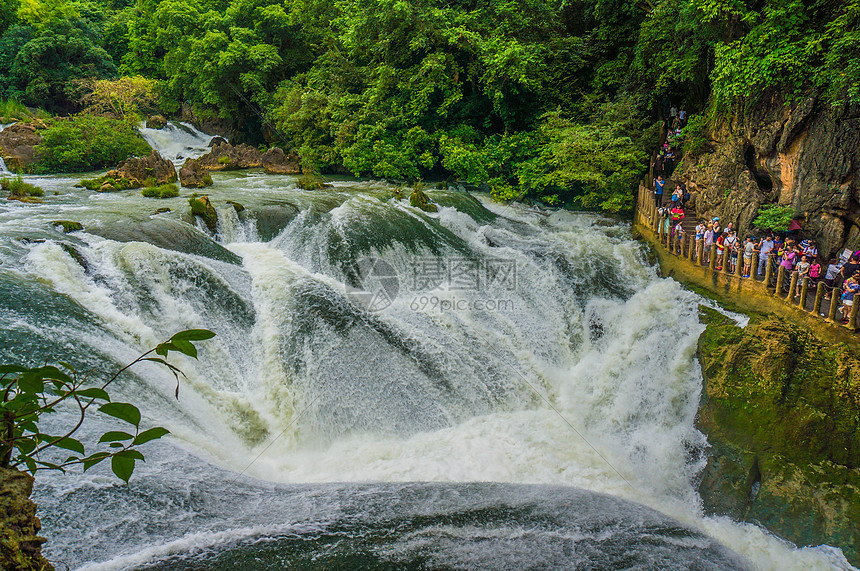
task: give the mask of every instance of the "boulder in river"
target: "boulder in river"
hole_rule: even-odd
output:
[[[8,168],[12,170],[24,170],[37,159],[35,147],[42,142],[42,138],[36,125],[25,123],[18,123],[9,126],[0,132],[0,155],[4,160]]]
[[[152,129],[160,129],[164,128],[167,124],[166,118],[159,114],[151,116],[146,120],[146,127]]]
[[[420,188],[415,188],[410,195],[410,202],[411,206],[419,208],[427,212],[437,212],[438,208],[436,204],[430,202],[426,193]]]
[[[201,164],[193,160],[187,160],[183,166],[179,170],[179,179],[182,186],[188,188],[202,188],[213,184],[212,178],[208,170],[204,168]]]
[[[210,231],[215,232],[217,228],[217,212],[210,202],[209,197],[205,195],[199,196],[194,195],[189,200],[189,204],[191,208],[191,214],[194,216],[200,216]]]
[[[299,155],[293,152],[288,155],[279,147],[272,147],[265,152],[262,157],[262,167],[267,174],[297,174],[301,173],[301,167]]]
[[[176,170],[172,162],[162,157],[156,150],[152,150],[148,157],[132,157],[119,164],[116,169],[109,171],[104,175],[96,179],[82,180],[80,184],[86,188],[103,192],[140,188],[147,186],[156,186],[171,183],[177,180]]]
[[[62,227],[63,233],[69,233],[82,230],[83,228],[80,222],[65,220],[57,220],[52,222],[52,225]]]

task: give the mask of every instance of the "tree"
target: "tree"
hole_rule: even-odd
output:
[[[788,230],[789,224],[793,220],[795,212],[793,208],[789,206],[781,206],[773,204],[760,208],[752,224],[757,228],[765,230],[784,231]]]
[[[141,430],[141,414],[137,407],[129,403],[112,401],[106,389],[126,370],[140,362],[153,362],[167,367],[177,379],[175,398],[179,398],[179,369],[166,360],[170,352],[178,352],[197,359],[197,349],[193,343],[212,338],[214,333],[200,328],[178,332],[167,341],[146,352],[101,383],[91,381],[88,375],[82,375],[68,364],[27,367],[14,364],[0,365],[0,388],[3,392],[0,401],[0,468],[23,468],[35,475],[39,470],[55,470],[64,471],[69,467],[82,464],[84,471],[110,458],[113,474],[128,483],[138,461],[144,461],[144,456],[136,447],[169,434],[165,428],[157,427]],[[115,430],[102,433],[98,443],[104,449],[88,454],[85,445],[74,437],[94,410],[129,424],[134,431]],[[43,433],[44,418],[68,407],[76,412],[76,421],[58,434]],[[73,452],[64,458],[54,458],[59,450]]]

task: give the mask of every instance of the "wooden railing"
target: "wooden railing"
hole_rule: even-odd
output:
[[[839,286],[832,289],[829,301],[824,298],[829,288],[822,279],[816,283],[806,277],[800,278],[797,271],[786,271],[785,267],[777,264],[775,253],[769,253],[763,278],[758,278],[759,252],[754,252],[751,261],[749,278],[742,275],[743,251],[738,252],[738,261],[732,273],[729,262],[730,251],[726,247],[718,261],[717,244],[711,244],[709,253],[704,251],[704,239],[696,240],[693,234],[672,235],[668,219],[659,215],[653,191],[640,184],[638,192],[635,222],[651,230],[657,241],[654,245],[699,267],[710,277],[731,281],[738,280],[737,285],[748,291],[754,291],[781,299],[787,304],[827,322],[842,326],[857,331],[857,316],[860,295],[852,306],[846,324],[835,320],[840,305],[842,291]],[[800,280],[800,296],[794,296]]]

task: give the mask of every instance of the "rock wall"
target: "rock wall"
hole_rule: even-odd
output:
[[[860,565],[860,357],[845,345],[822,341],[805,328],[776,317],[753,316],[744,330],[716,311],[702,308],[706,329],[699,341],[698,352],[705,384],[697,422],[710,444],[707,465],[701,476],[699,490],[706,512],[757,523],[801,546],[827,544],[841,547],[852,565]]]
[[[33,479],[29,474],[9,469],[0,469],[0,569],[7,571],[48,571],[54,569],[41,553],[41,546],[46,540],[38,535],[42,525],[35,514],[36,506],[29,498],[32,491]]]
[[[752,222],[761,206],[771,204],[790,206],[803,215],[801,220],[805,235],[817,237],[822,254],[831,255],[844,247],[860,249],[860,105],[833,105],[816,95],[785,105],[782,94],[770,93],[761,100],[747,102],[742,110],[711,128],[710,148],[702,154],[685,158],[676,177],[686,181],[690,189],[697,192],[696,206],[699,216],[720,216],[722,223],[734,222],[743,234],[752,231]]]

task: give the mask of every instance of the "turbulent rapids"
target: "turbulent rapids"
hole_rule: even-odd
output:
[[[37,180],[51,195],[43,205],[0,205],[0,353],[4,359],[64,359],[84,369],[112,370],[181,329],[203,327],[218,334],[201,347],[200,361],[178,361],[187,376],[175,401],[173,376],[141,366],[116,389],[123,400],[138,403],[150,422],[171,429],[171,442],[147,445],[147,460],[128,488],[100,471],[42,477],[36,489],[51,560],[84,569],[300,568],[321,565],[352,567],[403,565],[472,569],[477,567],[690,568],[827,568],[843,560],[832,548],[796,549],[756,527],[702,516],[693,484],[707,443],[693,425],[702,386],[694,348],[700,331],[697,296],[658,276],[626,225],[588,214],[534,211],[451,190],[429,192],[440,212],[430,215],[397,200],[388,184],[341,180],[323,191],[300,191],[292,178],[247,172],[218,174],[209,194],[220,215],[216,234],[181,215],[188,210],[184,197],[155,202],[132,191],[100,195],[73,188],[74,180],[52,177]],[[86,231],[67,235],[51,225],[57,219],[80,220]],[[376,302],[371,312],[358,292],[368,292]],[[152,214],[165,204],[175,212]],[[245,205],[240,213],[227,200]]]

